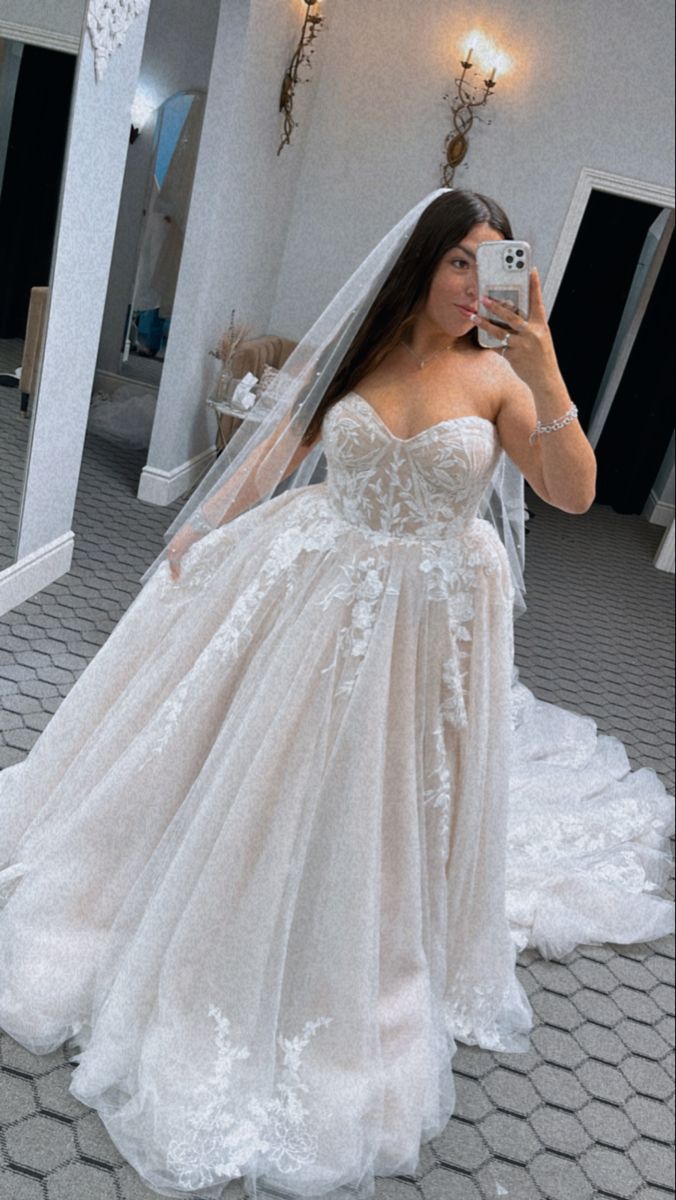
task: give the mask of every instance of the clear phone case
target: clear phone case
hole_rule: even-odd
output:
[[[481,242],[477,248],[477,264],[479,288],[479,296],[486,295],[510,304],[514,310],[528,318],[529,311],[531,248],[528,242],[515,240]],[[501,346],[501,340],[479,328],[478,335],[479,344],[485,348],[495,348]],[[479,300],[479,314],[498,324],[504,324],[489,312]]]

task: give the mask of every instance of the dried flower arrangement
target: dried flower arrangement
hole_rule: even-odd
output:
[[[213,394],[209,398],[207,403],[218,406],[229,401],[238,381],[235,377],[233,370],[233,362],[240,347],[250,336],[250,329],[243,324],[237,324],[235,320],[235,312],[233,308],[228,327],[223,334],[215,350],[209,352],[211,356],[217,358],[222,363]]]
[[[235,309],[232,309],[229,326],[222,336],[216,350],[210,351],[211,355],[221,360],[223,364],[220,374],[232,376],[232,363],[239,347],[250,335],[250,331],[247,326],[235,323]]]

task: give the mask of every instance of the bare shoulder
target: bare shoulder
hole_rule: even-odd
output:
[[[488,351],[492,357],[491,368],[494,374],[499,401],[496,413],[496,418],[501,415],[505,416],[508,411],[521,410],[530,417],[535,410],[535,404],[531,389],[512,367],[506,357],[497,351]]]
[[[470,360],[470,368],[479,393],[490,398],[491,419],[496,422],[499,415],[507,405],[517,404],[525,398],[526,393],[530,396],[530,391],[512,368],[506,358],[497,350],[476,347]]]

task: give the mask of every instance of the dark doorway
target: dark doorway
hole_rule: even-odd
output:
[[[27,44],[23,50],[15,94],[0,201],[0,338],[22,338],[25,332],[31,287],[48,285],[49,280],[76,59],[74,55]]]
[[[549,320],[559,364],[571,396],[578,407],[583,428],[587,430],[592,408],[597,396],[648,230],[660,213],[661,207],[593,189]],[[670,441],[674,422],[673,276],[674,270],[672,238],[596,451],[598,465],[597,500],[621,513],[642,513]]]

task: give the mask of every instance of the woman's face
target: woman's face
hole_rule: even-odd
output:
[[[461,336],[475,326],[469,318],[469,313],[478,310],[478,284],[476,262],[476,248],[482,241],[503,241],[502,235],[484,222],[473,227],[458,245],[445,253],[434,274],[423,312],[429,321],[447,335]]]

